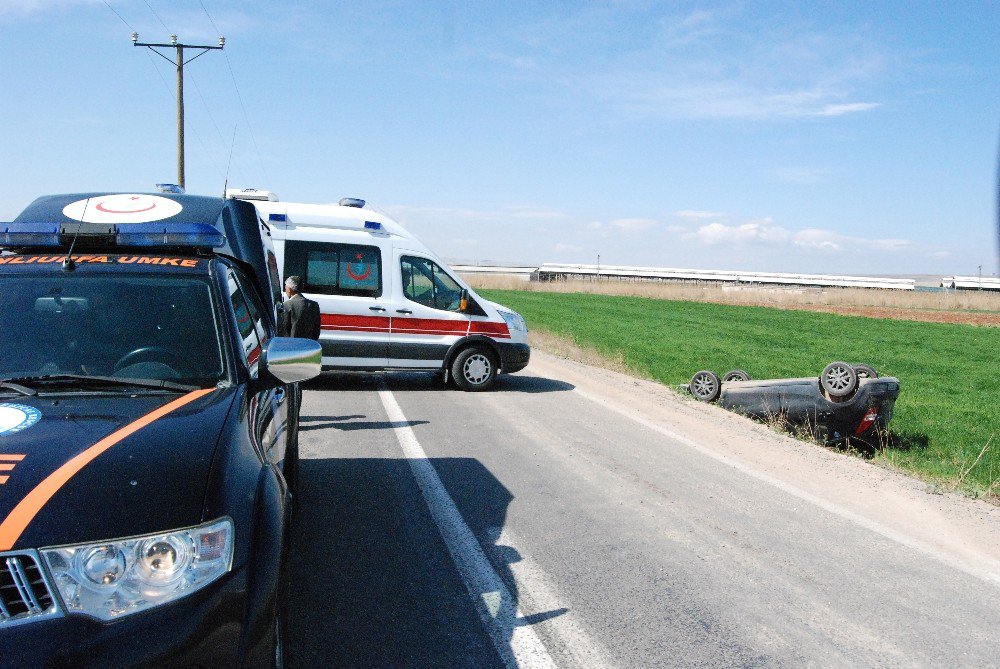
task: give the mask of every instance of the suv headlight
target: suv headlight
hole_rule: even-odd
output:
[[[233,550],[233,523],[228,517],[205,525],[164,533],[94,543],[43,549],[39,551],[45,560],[68,613],[79,613],[107,621],[176,600],[209,584],[231,569]]]
[[[502,310],[498,310],[510,330],[525,333],[527,332],[527,328],[525,320],[520,314],[513,312]]]

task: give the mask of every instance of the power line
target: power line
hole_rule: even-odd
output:
[[[211,15],[209,13],[202,0],[199,0],[199,3],[205,14],[208,18],[216,34],[221,34]]]
[[[246,106],[239,88],[233,67],[227,53],[223,51],[227,64],[242,111],[245,122],[254,148],[264,181],[269,184],[269,179],[264,164],[253,130],[253,126],[250,121]],[[204,3],[203,0],[198,0],[199,4],[215,30],[217,34],[222,34]]]
[[[169,32],[169,29],[162,19],[152,7],[147,0],[143,0],[144,4],[146,5],[149,10],[165,29]]]
[[[246,107],[243,100],[228,54],[222,52],[225,57],[242,110],[243,114],[257,157],[265,183],[270,183],[262,158],[249,118]]]
[[[134,29],[122,16],[118,11],[113,8],[111,4],[104,0],[104,3],[118,18],[120,20],[128,27],[130,31],[134,31]]]

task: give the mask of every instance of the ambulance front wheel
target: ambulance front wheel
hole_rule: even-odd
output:
[[[465,391],[483,391],[492,388],[496,383],[498,372],[498,366],[496,358],[490,351],[481,347],[471,347],[460,352],[455,358],[451,367],[451,376],[458,388]]]

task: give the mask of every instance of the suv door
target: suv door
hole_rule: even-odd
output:
[[[441,369],[450,346],[468,334],[470,317],[458,311],[462,288],[435,260],[407,251],[396,251],[396,262],[400,284],[397,299],[393,301],[392,328],[389,344],[389,367]]]
[[[383,279],[383,249],[377,244],[351,244],[294,240],[286,240],[284,252],[284,277],[299,275],[303,281],[303,294],[319,303],[322,327],[320,341],[323,351],[323,366],[380,369],[386,367],[390,325],[390,315],[387,307],[389,287]]]
[[[279,470],[283,469],[289,437],[288,386],[280,386],[253,393],[249,392],[245,394],[253,432],[251,436],[264,459]],[[229,295],[236,318],[236,326],[243,343],[242,348],[251,379],[255,380],[260,372],[259,366],[263,348],[273,335],[264,316],[263,303],[253,291],[251,282],[230,269],[228,273]]]

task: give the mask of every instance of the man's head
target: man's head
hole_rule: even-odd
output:
[[[290,298],[297,294],[301,294],[302,281],[301,277],[293,275],[286,278],[284,285],[286,295]]]

